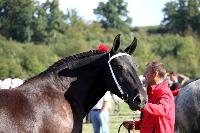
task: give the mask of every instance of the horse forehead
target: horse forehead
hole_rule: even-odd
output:
[[[120,56],[116,58],[117,62],[121,65],[125,67],[130,67],[135,69],[136,68],[136,64],[135,63],[131,57],[131,56],[126,55],[128,56],[124,55],[122,56]]]

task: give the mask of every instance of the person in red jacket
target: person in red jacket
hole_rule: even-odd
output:
[[[139,121],[125,121],[123,122],[123,126],[128,129],[133,129],[134,127],[137,131],[139,129],[141,133],[174,133],[175,115],[175,107],[174,98],[168,86],[168,84],[164,79],[166,71],[166,70],[163,63],[155,61],[151,62],[146,65],[146,69],[144,73],[144,77],[145,77],[147,83],[147,87],[148,101],[146,105],[141,111],[141,120]]]

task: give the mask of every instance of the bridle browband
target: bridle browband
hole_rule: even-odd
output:
[[[113,78],[115,83],[117,86],[117,87],[119,90],[122,96],[122,99],[125,101],[129,100],[128,99],[128,94],[122,90],[122,89],[118,82],[113,70],[112,67],[110,63],[113,59],[118,57],[121,56],[127,56],[131,57],[132,56],[126,53],[119,53],[110,57],[110,53],[109,52],[109,57],[108,64]]]

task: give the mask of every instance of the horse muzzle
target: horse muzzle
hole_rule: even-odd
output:
[[[147,102],[147,99],[144,98],[139,95],[136,95],[132,100],[131,99],[129,103],[128,101],[129,106],[131,109],[132,110],[139,110],[144,108]]]

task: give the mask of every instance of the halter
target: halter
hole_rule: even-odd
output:
[[[113,70],[112,67],[110,63],[113,59],[119,57],[120,56],[124,56],[125,55],[131,57],[129,54],[125,53],[119,53],[115,55],[110,57],[110,52],[109,54],[109,58],[108,63],[111,73],[116,85],[117,85],[117,87],[119,90],[122,96],[122,99],[126,100],[128,100],[123,98],[125,97],[123,97],[125,93],[123,91],[121,87],[118,82]],[[127,97],[128,99],[128,95],[127,93]]]

